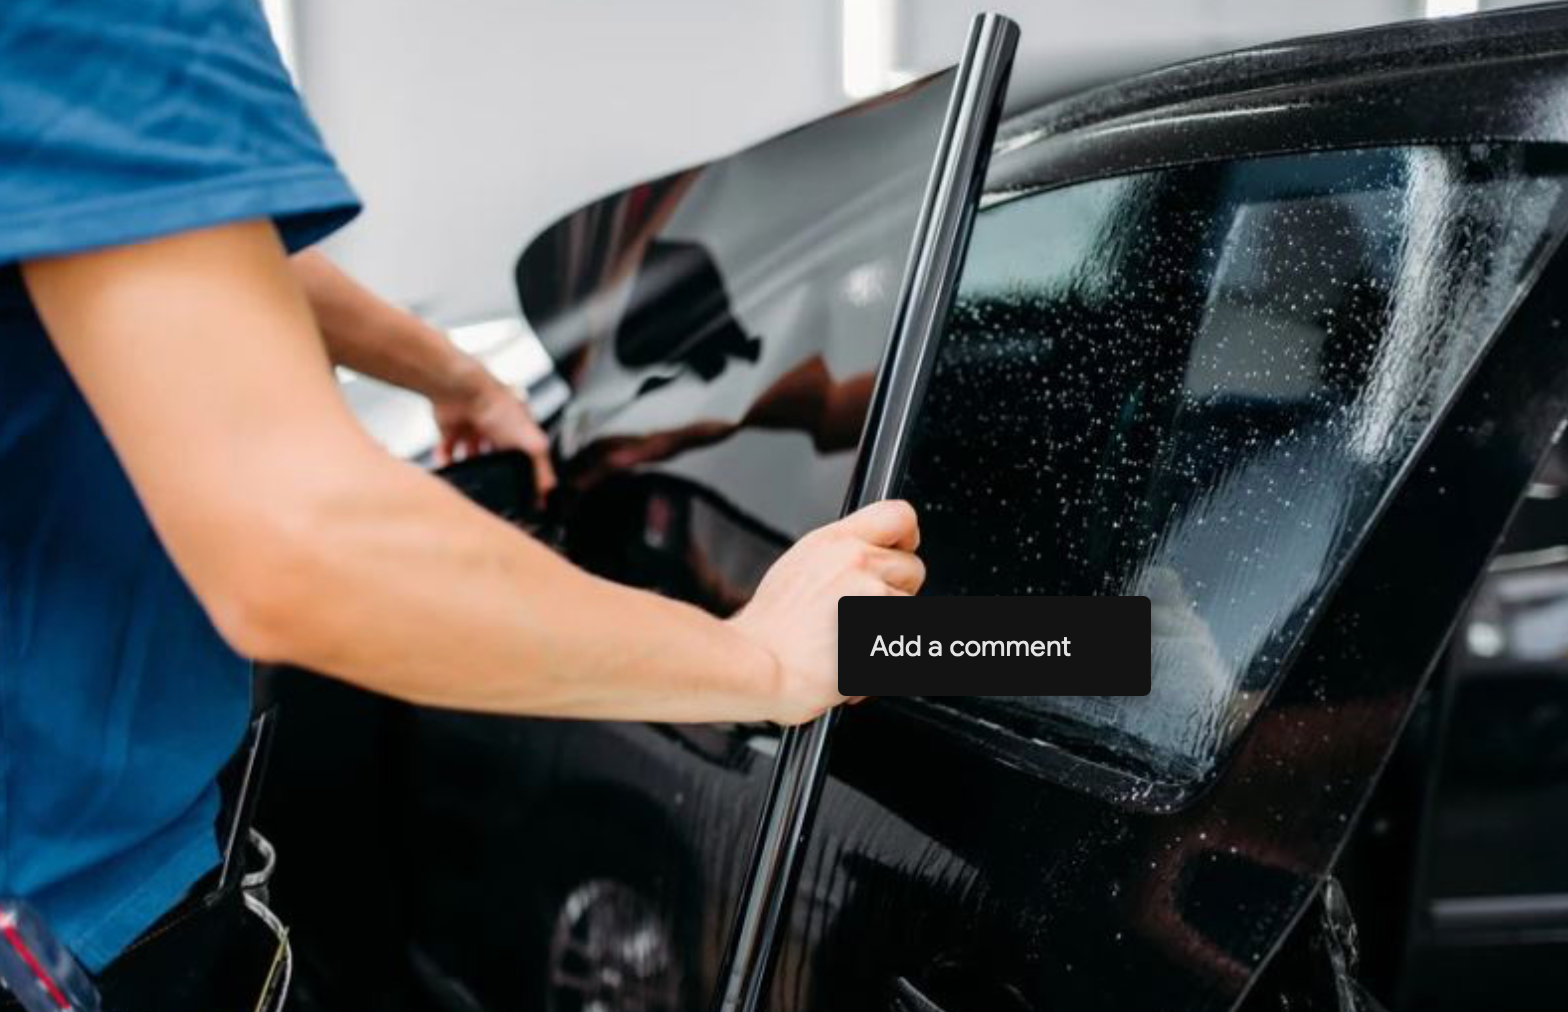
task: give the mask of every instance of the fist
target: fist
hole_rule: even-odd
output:
[[[774,720],[782,724],[805,723],[846,700],[837,687],[837,604],[842,596],[914,595],[925,581],[925,566],[914,553],[919,544],[918,522],[912,506],[899,500],[874,503],[843,519],[807,534],[779,559],[765,575],[750,603],[730,621],[737,629],[769,652],[776,661],[778,674]]]

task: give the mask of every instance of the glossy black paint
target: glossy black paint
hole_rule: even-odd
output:
[[[783,957],[769,994],[771,1009],[1178,1009],[1338,1007],[1324,919],[1313,904],[1418,702],[1428,673],[1568,408],[1568,258],[1557,254],[1527,293],[1388,497],[1268,701],[1197,795],[1118,802],[1100,786],[1010,760],[904,708],[875,703],[844,714]],[[395,804],[398,912],[392,946],[442,1008],[568,1007],[550,987],[544,957],[564,902],[585,881],[631,881],[666,917],[653,933],[672,941],[677,964],[640,969],[674,976],[678,1008],[707,1001],[742,880],[747,831],[757,814],[779,737],[769,728],[547,723],[419,712],[391,740],[408,779]],[[1561,96],[1568,84],[1563,8],[1356,34],[1209,60],[1039,111],[1006,131],[992,165],[997,198],[1151,167],[1323,148],[1514,139],[1568,143]],[[655,434],[568,422],[559,438],[575,485],[555,503],[544,532],[589,567],[729,612],[809,512],[742,500],[754,484],[783,496],[821,461],[763,454],[776,431],[751,425],[747,445],[701,471],[679,465],[680,454],[729,452],[705,433],[667,454],[618,451],[662,442]],[[709,417],[713,387],[690,381],[685,393],[668,382],[641,394],[681,394],[688,419]],[[847,448],[816,421],[791,427],[841,464]],[[567,369],[583,379],[581,344],[561,354]],[[726,376],[738,376],[745,356],[728,355]],[[683,360],[677,379],[707,368]],[[1380,861],[1412,859],[1394,847]],[[598,980],[612,1004],[625,997]]]
[[[529,243],[518,261],[519,292],[529,321],[578,391],[556,426],[565,486],[554,513],[567,532],[596,525],[579,521],[625,489],[606,485],[658,474],[704,487],[712,503],[726,503],[781,545],[839,515],[876,374],[891,332],[925,193],[956,74],[948,70],[735,154],[601,199],[567,216]],[[748,597],[760,569],[711,573],[715,592],[737,605]]]
[[[1568,541],[1568,500],[1564,499],[1565,462],[1560,444],[1538,475],[1466,617],[1463,636],[1456,636],[1431,720],[1424,830],[1416,844],[1409,927],[1397,991],[1406,1007],[1554,1009],[1568,988],[1568,847],[1564,843],[1568,766],[1563,752],[1568,741],[1568,674],[1559,644],[1568,624],[1561,621],[1564,546]]]
[[[1554,4],[1463,18],[1443,18],[1280,43],[1188,62],[1048,105],[1008,121],[993,161],[992,190],[1005,192],[1158,167],[1217,159],[1410,143],[1464,143],[1479,139],[1560,142],[1568,130],[1563,108],[1562,54],[1568,49],[1568,7]]]

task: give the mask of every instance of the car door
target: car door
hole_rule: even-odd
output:
[[[1402,1007],[1458,1011],[1489,1005],[1521,1010],[1558,1008],[1568,981],[1568,847],[1564,845],[1568,807],[1568,694],[1567,645],[1568,569],[1564,565],[1568,525],[1564,449],[1559,443],[1535,478],[1465,616],[1436,685],[1426,732],[1421,832],[1413,874],[1408,953],[1404,953]]]
[[[528,321],[575,392],[554,425],[561,484],[546,513],[523,521],[577,564],[619,582],[656,590],[726,616],[745,603],[765,569],[801,534],[837,517],[844,501],[957,76],[948,70],[725,158],[631,187],[568,214],[529,243],[516,264],[519,293]],[[407,851],[420,869],[409,876],[414,970],[426,989],[461,1007],[688,1009],[706,1001],[746,869],[749,841],[780,739],[773,726],[682,726],[515,720],[418,711],[412,718]],[[465,488],[493,510],[506,505],[468,480]]]
[[[1148,697],[931,699],[873,704],[844,718],[800,905],[795,959],[775,990],[772,1008],[909,1007],[1227,1008],[1239,999],[1322,882],[1552,425],[1520,415],[1561,411],[1561,367],[1526,398],[1520,373],[1561,306],[1556,251],[1565,223],[1563,152],[1517,145],[1399,146],[1200,162],[1005,195],[982,209],[900,491],[921,511],[930,592],[941,594],[1145,594],[1154,602],[1154,690]]]
[[[1002,139],[928,393],[910,421],[911,452],[898,490],[921,508],[935,593],[1145,593],[1156,603],[1155,690],[1147,699],[949,699],[870,703],[845,715],[769,995],[772,1009],[1231,1008],[1246,995],[1324,880],[1490,550],[1564,412],[1563,365],[1551,341],[1563,318],[1563,137],[1538,102],[1447,102],[1460,85],[1537,98],[1562,76],[1561,33],[1533,38],[1540,60],[1522,59],[1507,37],[1440,25],[1236,57],[1223,65],[1173,72],[1025,117]],[[422,852],[448,855],[468,890],[422,885],[420,951],[464,981],[486,1008],[542,978],[545,1007],[693,1007],[710,994],[778,738],[769,728],[535,724],[437,717],[462,725],[426,737],[423,788]],[[653,245],[671,216],[659,196],[697,192],[674,176],[584,210],[548,233],[521,271],[525,309],[578,388],[557,438],[576,481],[556,519],[559,543],[586,566],[728,612],[792,534],[816,466],[789,463],[843,452],[827,409],[845,392],[839,367],[768,373],[742,307],[809,306],[713,288],[712,256]],[[477,872],[464,826],[486,826],[494,805],[508,814],[482,867],[513,864],[516,887]],[[638,291],[677,291],[692,277],[702,315],[675,328]],[[882,289],[851,267],[823,292],[852,303]],[[546,943],[542,977],[518,967],[519,937]],[[803,241],[755,278],[786,274],[818,246]],[[759,335],[778,348],[813,328],[782,324]]]
[[[1554,336],[1564,324],[1564,136],[1524,105],[1444,102],[1452,94],[1545,94],[1565,70],[1559,13],[1447,27],[1363,33],[1171,71],[1027,117],[1003,138],[900,490],[922,511],[931,593],[1146,594],[1155,603],[1155,690],[1146,698],[916,700],[857,708],[844,719],[772,1008],[1230,1008],[1243,998],[1325,881],[1513,507],[1564,416],[1564,371]]]

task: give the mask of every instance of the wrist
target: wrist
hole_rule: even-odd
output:
[[[433,403],[451,405],[465,405],[477,401],[486,391],[493,379],[487,369],[476,359],[448,341],[443,335],[441,339],[450,351],[433,389],[425,392]]]
[[[775,721],[782,701],[787,698],[786,671],[776,654],[747,627],[744,609],[725,621],[732,631],[737,644],[735,652],[739,660],[736,669],[740,675],[744,694],[761,702],[767,719]]]

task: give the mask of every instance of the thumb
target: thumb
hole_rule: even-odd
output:
[[[838,522],[840,528],[851,535],[874,545],[913,552],[920,543],[918,520],[912,505],[902,500],[887,500],[870,504]]]

